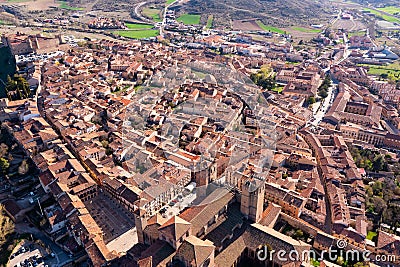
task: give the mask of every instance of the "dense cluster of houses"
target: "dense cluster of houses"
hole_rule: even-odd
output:
[[[339,81],[338,93],[319,129],[308,125],[314,114],[304,105],[308,98],[316,95],[325,74],[323,69],[332,62],[327,58],[316,61],[304,59],[314,57],[318,52],[294,52],[291,43],[267,44],[248,43],[215,35],[193,41],[189,47],[174,47],[159,43],[95,41],[33,66],[39,86],[37,99],[1,102],[1,120],[40,171],[39,180],[44,190],[56,200],[56,204],[45,211],[49,224],[48,234],[56,239],[64,237],[63,247],[74,254],[79,247],[84,248],[94,266],[176,266],[236,266],[241,263],[266,264],[256,257],[261,245],[268,244],[273,249],[295,250],[299,253],[312,247],[320,250],[330,248],[339,239],[347,239],[350,247],[362,251],[366,248],[374,253],[400,253],[389,249],[399,245],[399,239],[383,231],[379,232],[376,243],[366,240],[367,224],[365,201],[364,171],[356,166],[346,143],[356,142],[361,145],[374,145],[395,150],[400,148],[398,106],[395,86],[371,79],[362,67],[336,65],[331,68],[331,77]],[[137,240],[125,254],[109,248],[101,220],[88,207],[100,195],[104,195],[134,218]],[[276,81],[284,86],[282,94],[264,91],[253,84],[246,84],[247,77],[267,63],[276,74]],[[195,183],[198,201],[174,214],[166,214],[161,211],[189,192]],[[286,262],[275,256],[267,263],[276,266],[310,266],[309,260],[298,259]],[[292,233],[299,229],[313,239],[300,239]],[[369,90],[377,92],[383,99],[377,99]],[[221,53],[210,52],[209,48],[219,48]],[[295,66],[285,61],[301,61]],[[320,266],[333,266],[322,260]],[[6,42],[17,43],[19,38]],[[388,121],[384,128],[381,119]],[[228,58],[222,54],[236,54]]]

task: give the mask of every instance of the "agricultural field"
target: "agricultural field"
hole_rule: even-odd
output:
[[[186,25],[198,25],[200,22],[201,15],[188,14],[184,14],[177,18],[177,21],[179,21],[185,24]]]
[[[63,1],[65,5],[66,4],[68,3],[64,1],[46,0],[0,0],[0,2],[8,3],[12,3],[18,5],[25,6],[28,11],[45,10],[49,9],[51,7],[60,7],[60,9]]]
[[[354,32],[349,32],[348,34],[348,38],[352,37],[353,36],[363,36],[367,33],[364,31],[356,31]]]
[[[213,25],[213,18],[214,20],[213,15],[209,15],[207,21],[206,27],[207,29],[211,29]]]
[[[279,28],[271,26],[264,25],[261,21],[256,21],[257,25],[263,30],[265,31],[274,32],[280,34],[285,34],[285,31]]]
[[[233,30],[246,31],[262,31],[263,29],[257,24],[256,20],[252,19],[250,20],[234,20],[232,24]]]
[[[114,34],[116,34],[120,36],[135,39],[144,39],[158,36],[159,34],[159,30],[145,29],[140,29],[136,30],[127,30],[115,31]]]
[[[349,31],[359,31],[365,29],[366,29],[366,27],[364,23],[359,20],[349,20],[339,19],[333,24],[333,28],[336,29],[343,29]]]
[[[84,10],[84,8],[77,7],[73,7],[68,4],[69,3],[65,1],[61,1],[59,2],[59,6],[61,9],[65,9],[75,11]]]
[[[131,23],[127,23],[126,25],[128,29],[133,30],[146,29],[150,29],[154,27],[153,25],[147,24]]]
[[[378,8],[378,10],[391,14],[391,15],[400,14],[400,7],[390,6],[382,8]]]
[[[388,15],[383,13],[379,11],[368,8],[364,8],[364,11],[367,11],[375,15],[383,20],[393,23],[400,23],[400,19],[393,16]]]
[[[319,29],[306,28],[302,27],[294,27],[290,28],[292,29],[299,32],[310,33],[318,33],[322,31]]]
[[[162,20],[160,16],[160,10],[152,7],[148,8],[147,7],[142,10],[142,14],[147,17],[151,19],[156,22],[161,22]]]

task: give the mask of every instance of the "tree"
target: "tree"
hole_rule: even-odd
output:
[[[101,141],[101,143],[104,148],[108,148],[109,144],[110,143],[106,140],[102,140],[104,141]]]
[[[300,229],[296,230],[296,231],[294,235],[295,239],[297,239],[297,240],[302,238],[304,235],[303,231]]]
[[[7,82],[5,88],[5,90],[10,101],[11,100],[18,100],[28,98],[30,95],[30,91],[29,84],[26,80],[26,79],[20,76],[16,75],[12,78],[9,75],[7,78]]]
[[[386,203],[385,202],[382,198],[377,197],[373,197],[373,202],[375,214],[376,212],[379,215],[383,214],[383,213],[387,207]]]
[[[250,75],[250,77],[255,84],[262,87],[263,89],[267,90],[271,90],[275,88],[276,86],[275,80],[273,76],[273,70],[271,66],[269,65],[263,65],[257,73],[254,73]]]
[[[0,170],[1,170],[3,174],[7,173],[8,170],[10,165],[7,159],[4,158],[0,158]]]
[[[316,101],[315,97],[311,96],[307,99],[306,103],[309,105],[316,103]]]
[[[374,158],[373,165],[373,170],[377,172],[382,171],[386,171],[388,169],[387,164],[384,158],[380,155]]]
[[[23,160],[21,163],[21,164],[18,169],[18,174],[23,175],[25,175],[29,170],[29,163],[28,165],[27,160]]]
[[[327,90],[328,92],[330,85],[331,87],[331,81],[330,76],[327,75],[318,90],[318,95],[322,98],[326,98],[328,95]]]
[[[322,90],[318,92],[318,94],[321,98],[325,98],[329,95],[328,94],[326,90]]]

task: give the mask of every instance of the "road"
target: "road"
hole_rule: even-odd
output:
[[[342,58],[338,60],[337,64],[339,64],[346,60],[350,55],[351,53],[351,49],[350,51],[348,41],[347,34],[345,33],[343,33],[343,39],[345,46]]]
[[[340,19],[340,18],[342,14],[342,10],[340,8],[340,10],[337,17],[333,20],[335,21],[332,21],[332,24],[331,22],[332,26]]]
[[[322,120],[330,108],[334,100],[336,95],[335,92],[338,84],[332,83],[332,84],[328,89],[328,95],[325,99],[321,100],[321,103],[317,110],[312,111],[314,112],[314,121],[311,122],[312,125],[317,126]]]
[[[55,255],[55,259],[57,260],[57,265],[55,266],[63,266],[72,261],[69,257],[62,249],[43,233],[38,229],[35,227],[31,227],[26,223],[19,223],[15,225],[15,231],[18,233],[25,233],[32,234],[34,237],[43,241],[45,245],[49,247]]]
[[[153,24],[154,22],[151,20],[143,16],[142,15],[140,12],[140,8],[146,4],[148,3],[145,1],[143,2],[141,2],[136,5],[134,11],[137,17],[143,21],[149,23]]]
[[[166,25],[166,16],[168,9],[169,8],[173,5],[177,4],[183,1],[184,0],[177,0],[165,6],[163,15],[162,26],[160,28],[160,36],[163,37],[164,37],[164,28]]]

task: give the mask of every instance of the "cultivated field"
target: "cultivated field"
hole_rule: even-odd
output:
[[[127,30],[115,31],[114,33],[123,37],[125,37],[135,39],[144,39],[158,36],[159,34],[159,30],[153,30],[150,29],[146,30]]]
[[[364,8],[364,11],[367,11],[373,14],[377,17],[383,20],[393,23],[399,23],[400,25],[400,19],[391,15],[389,15],[380,11],[368,8]]]
[[[149,18],[156,22],[160,22],[162,21],[160,15],[161,11],[159,9],[152,7],[146,7],[144,8],[143,8],[142,12],[141,12],[144,16]]]
[[[207,29],[211,29],[213,25],[213,18],[214,20],[213,15],[209,15],[207,21],[206,27]]]
[[[188,14],[184,14],[177,18],[177,21],[179,21],[185,24],[186,25],[198,25],[200,22],[201,15]]]
[[[334,23],[333,28],[338,29],[343,29],[347,31],[359,31],[365,29],[366,27],[361,21],[355,20],[347,20],[339,19]]]
[[[390,6],[382,8],[378,8],[378,10],[391,14],[391,15],[400,14],[400,7]]]
[[[17,5],[24,6],[29,10],[33,11],[40,10],[46,10],[50,8],[51,7],[59,7],[60,5],[60,3],[58,3],[53,0],[38,0],[34,1],[28,0],[27,1],[23,0],[0,0],[0,3],[8,3]]]
[[[133,23],[127,23],[126,25],[128,29],[132,30],[149,29],[153,28],[154,26],[149,24],[145,24]]]
[[[259,27],[263,30],[265,31],[278,33],[280,34],[284,34],[285,32],[285,31],[279,28],[272,26],[263,24],[261,21],[258,21],[256,22]]]
[[[250,20],[234,20],[232,24],[233,30],[250,31],[261,31],[263,30],[257,23],[256,19],[252,19]]]

